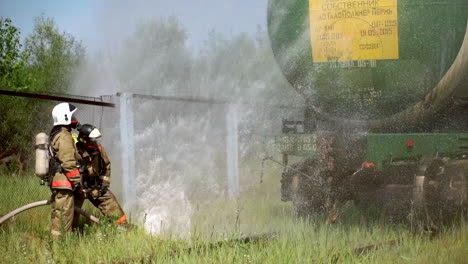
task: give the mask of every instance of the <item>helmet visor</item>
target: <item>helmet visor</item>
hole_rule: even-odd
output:
[[[89,137],[89,139],[92,141],[97,139],[101,137],[101,135],[100,131],[96,128],[95,128],[90,132]]]

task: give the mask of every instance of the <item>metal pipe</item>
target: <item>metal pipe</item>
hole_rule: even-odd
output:
[[[24,92],[15,91],[4,89],[6,87],[0,86],[0,95],[14,96],[21,97],[39,99],[51,100],[56,101],[63,101],[72,103],[76,103],[106,107],[115,107],[115,104],[112,103],[102,102],[102,97],[87,97],[81,96],[71,95],[62,94],[60,95],[42,94],[38,93]]]

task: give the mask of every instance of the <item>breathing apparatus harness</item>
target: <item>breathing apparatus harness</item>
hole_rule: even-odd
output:
[[[49,141],[50,142],[48,146],[49,154],[50,158],[49,161],[49,172],[47,178],[45,179],[48,183],[49,188],[50,187],[54,176],[57,173],[63,173],[63,170],[59,161],[57,160],[55,151],[53,149],[52,143],[54,138],[61,130],[62,126],[54,126],[50,132]],[[42,180],[41,185],[45,184],[44,180]]]
[[[49,141],[50,143],[48,147],[50,157],[49,162],[49,170],[48,177],[45,179],[48,183],[49,188],[56,173],[63,173],[63,169],[60,162],[57,159],[55,151],[54,151],[52,142],[56,135],[61,131],[62,127],[63,126],[54,126],[50,133]],[[72,188],[72,192],[76,192],[80,189],[81,185],[80,183],[75,183]],[[45,184],[44,180],[41,180],[41,185]]]
[[[80,158],[78,161],[79,170],[82,175],[83,187],[86,192],[91,192],[96,189],[99,190],[101,195],[104,195],[107,191],[107,186],[103,185],[103,181],[99,177],[104,173],[103,169],[105,165],[101,153],[99,146],[96,147],[81,141],[76,143],[77,147],[77,150],[79,154]],[[87,165],[91,165],[96,174],[95,176],[89,176],[89,173]],[[84,153],[86,153],[91,161],[91,164],[87,164],[87,162],[85,162]]]

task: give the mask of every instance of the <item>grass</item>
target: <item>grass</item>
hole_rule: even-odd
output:
[[[52,241],[49,235],[49,207],[43,207],[30,210],[17,216],[12,220],[0,227],[0,249],[1,263],[196,263],[468,263],[468,225],[465,221],[448,227],[436,237],[431,237],[425,234],[412,233],[408,227],[388,224],[381,218],[367,216],[368,212],[349,206],[343,209],[337,222],[330,224],[326,216],[319,216],[308,219],[299,219],[294,216],[294,211],[290,204],[279,202],[279,187],[277,181],[265,181],[264,183],[253,185],[243,191],[240,199],[233,201],[217,201],[200,203],[194,213],[191,233],[182,238],[168,229],[158,235],[149,235],[142,227],[142,223],[135,223],[136,227],[124,232],[120,231],[111,223],[104,221],[98,226],[90,226],[83,220],[83,231],[73,233],[57,241]],[[0,176],[0,215],[5,214],[15,208],[34,201],[48,199],[50,194],[48,188],[37,184],[37,179],[31,176],[15,177]],[[239,238],[251,235],[274,232],[274,236],[248,243]],[[367,246],[380,243],[380,248],[362,253],[356,253],[355,249]],[[99,217],[99,213],[88,205],[84,208]]]

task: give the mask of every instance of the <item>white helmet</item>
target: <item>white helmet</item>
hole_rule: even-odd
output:
[[[54,126],[59,125],[70,125],[72,121],[72,117],[73,113],[78,109],[73,105],[68,103],[60,103],[53,108],[52,113],[53,120],[54,122]]]

